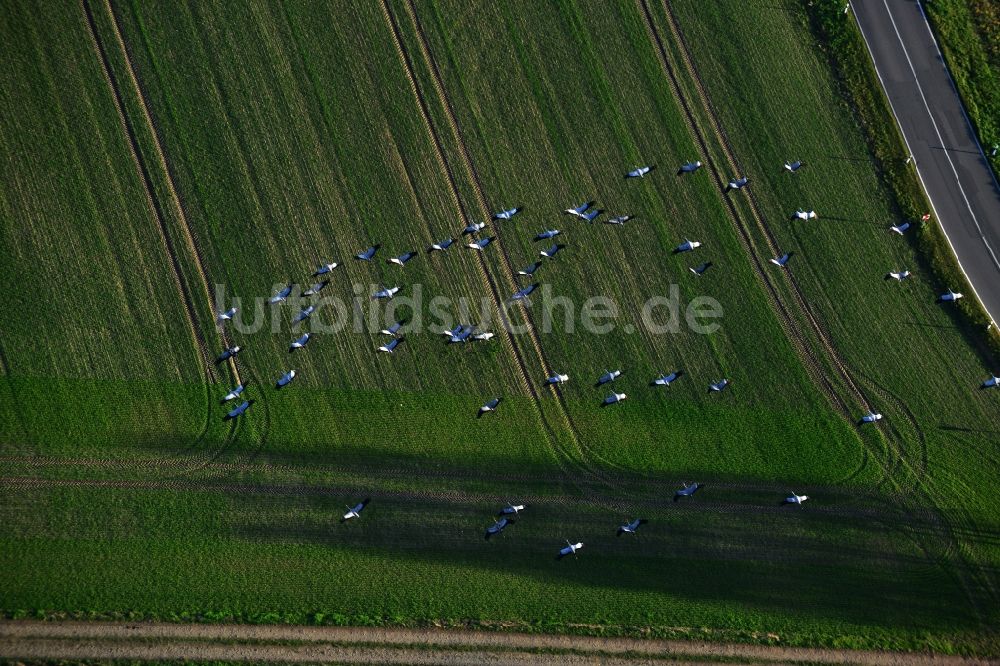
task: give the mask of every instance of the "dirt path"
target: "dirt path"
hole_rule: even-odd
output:
[[[514,664],[544,663],[577,664],[667,661],[675,663],[695,663],[722,659],[769,664],[794,663],[845,664],[985,664],[989,661],[916,653],[871,652],[716,643],[501,633],[429,628],[411,629],[134,623],[0,621],[0,656],[16,659],[144,659],[173,660],[184,659],[244,661],[373,663]]]

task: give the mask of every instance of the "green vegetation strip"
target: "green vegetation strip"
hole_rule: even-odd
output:
[[[1000,142],[1000,5],[993,0],[925,0],[921,3],[930,22],[953,79],[978,135],[980,142],[995,173],[1000,169],[1000,149],[993,152]]]

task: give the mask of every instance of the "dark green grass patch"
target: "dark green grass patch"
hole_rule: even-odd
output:
[[[137,617],[202,620],[380,623],[504,621],[553,629],[581,623],[607,626],[612,633],[626,627],[646,627],[655,635],[669,634],[671,627],[711,627],[728,632],[751,632],[765,626],[788,643],[914,648],[923,645],[925,633],[957,640],[952,649],[961,649],[962,637],[976,622],[961,606],[961,593],[947,572],[928,563],[891,522],[906,519],[892,516],[876,530],[836,513],[786,510],[761,503],[754,509],[729,509],[710,500],[697,506],[646,508],[651,522],[635,539],[615,538],[616,512],[595,506],[538,503],[495,542],[484,542],[481,533],[493,508],[491,504],[439,502],[436,510],[377,496],[360,522],[340,526],[335,518],[348,498],[131,490],[58,489],[21,491],[22,498],[46,508],[48,520],[26,513],[4,517],[10,531],[0,557],[15,583],[3,591],[3,608],[94,610],[117,607]],[[552,558],[565,536],[587,544],[578,557],[558,562]],[[795,598],[795,616],[788,614],[788,598]]]

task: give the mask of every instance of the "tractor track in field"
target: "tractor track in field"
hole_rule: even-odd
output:
[[[927,469],[926,436],[915,416],[900,398],[870,378],[863,378],[873,392],[885,401],[892,403],[915,431],[920,449],[917,460],[912,460],[912,453],[905,445],[905,436],[892,424],[880,430],[893,459],[880,461],[880,465],[895,494],[932,508],[927,527],[940,541],[923,539],[915,542],[931,561],[944,557],[959,573],[959,582],[978,617],[982,620],[986,618],[975,590],[989,579],[966,559],[952,527],[941,513],[924,485]],[[689,47],[668,0],[661,0],[668,27],[718,142],[733,173],[740,173],[734,149],[725,132],[691,56]],[[830,362],[848,389],[867,411],[874,411],[867,394],[839,354],[803,293],[800,285],[788,271],[782,271],[799,312],[804,315]],[[754,222],[764,237],[773,256],[779,252],[776,238],[763,214],[751,188],[747,199]],[[682,98],[679,85],[675,90],[707,156],[707,144],[688,105]],[[648,10],[646,16],[650,30],[660,40]],[[721,192],[724,180],[711,162]],[[663,54],[666,68],[671,70],[665,50]],[[734,214],[733,219],[742,227],[742,218]],[[900,478],[895,472],[905,470],[905,478]],[[907,476],[913,481],[904,487]],[[992,585],[985,585],[994,596]],[[639,0],[645,9],[647,0]],[[782,309],[787,308],[779,299]]]
[[[193,340],[197,349],[203,372],[206,378],[205,389],[206,414],[204,423],[192,446],[198,446],[207,435],[212,411],[212,400],[209,381],[214,380],[215,374],[206,338],[198,323],[195,312],[194,299],[184,279],[182,270],[168,233],[163,211],[159,202],[155,196],[150,174],[140,152],[134,130],[125,111],[124,102],[105,49],[98,32],[90,0],[80,0],[86,22],[88,35],[100,65],[102,74],[109,89],[132,160],[140,179],[148,206],[155,220],[159,235],[171,263],[173,280],[182,301],[186,320]]]
[[[808,338],[801,332],[789,306],[783,301],[777,287],[755,247],[755,241],[731,197],[722,194],[722,200],[738,233],[737,237],[745,251],[760,282],[765,288],[765,294],[787,339],[796,351],[809,377],[839,413],[853,423],[852,410],[825,373],[823,361],[812,347]],[[652,14],[648,0],[636,0],[674,98],[681,108],[684,121],[697,144],[720,193],[728,182],[713,158],[706,135],[697,123],[696,115],[684,93]],[[884,477],[881,483],[892,483],[896,470],[893,461],[884,460],[873,450],[870,457],[877,462]],[[725,153],[731,170],[736,168],[727,140],[718,131],[714,131]],[[843,375],[846,371],[836,355],[827,354],[828,361]],[[680,47],[680,35],[674,29],[673,18],[668,7],[664,4],[675,40]],[[859,390],[855,395],[864,407],[870,404]],[[693,64],[687,61],[688,72],[694,80]],[[825,339],[824,349],[830,352],[829,341],[822,335],[821,345]],[[773,236],[765,229],[769,245],[774,245]],[[707,98],[702,98],[708,112],[712,113],[707,104]],[[810,319],[814,327],[818,326],[816,319]],[[855,385],[848,375],[848,386]],[[703,94],[703,87],[697,88]]]
[[[412,467],[386,467],[382,465],[318,466],[304,461],[300,465],[277,463],[213,462],[205,465],[203,470],[223,473],[301,473],[305,471],[321,476],[331,474],[356,475],[368,475],[385,478],[413,478],[416,473],[422,480],[428,478],[471,481],[545,483],[562,480],[549,473],[516,473],[475,470],[431,469],[416,469]],[[144,468],[155,469],[162,467],[163,463],[157,459],[146,461],[30,455],[1,455],[0,463],[25,466],[30,469],[59,468],[92,468],[131,471]],[[665,493],[671,497],[677,479],[665,477],[656,479],[629,473],[618,475],[608,473],[616,487],[656,485],[655,493],[663,491],[658,484],[666,486]],[[776,484],[762,481],[719,481],[710,483],[712,487],[745,492],[775,492]],[[823,486],[804,486],[800,489],[812,493],[821,491],[828,496],[843,498],[856,496],[855,490],[836,485]],[[213,477],[202,479],[155,479],[167,481],[210,481]],[[176,467],[184,467],[184,463],[176,463]]]
[[[265,487],[310,489],[301,494],[320,494],[320,488],[345,487],[364,490],[383,481],[410,480],[416,474],[424,481],[432,480],[459,483],[553,484],[564,487],[573,485],[569,477],[555,477],[551,474],[522,474],[483,472],[472,470],[415,470],[411,468],[388,468],[372,465],[353,465],[349,467],[322,467],[267,463],[251,464],[240,462],[225,463],[211,462],[200,469],[214,474],[200,478],[162,477],[153,479],[89,478],[72,479],[16,475],[9,470],[6,477],[0,477],[0,487],[7,482],[16,487],[83,486],[118,488],[156,487],[158,483],[173,484],[164,488],[194,488],[194,484],[224,489]],[[630,474],[617,475],[610,472],[609,478],[617,496],[602,495],[602,499],[617,505],[624,503],[631,506],[636,497],[646,497],[645,503],[660,506],[673,506],[672,492],[678,481],[668,478],[656,479]],[[870,519],[896,520],[901,513],[894,505],[878,502],[879,509],[865,502],[870,498],[840,486],[802,486],[798,491],[836,500],[835,508],[812,509],[818,513],[856,513]],[[89,468],[130,471],[141,468],[162,469],[162,464],[153,459],[146,464],[106,459],[0,455],[0,462],[15,466],[23,465],[29,471],[51,468]],[[727,481],[713,482],[710,486],[729,492],[766,494],[776,497],[785,490],[776,483]],[[677,509],[719,512],[746,509],[766,510],[772,506],[743,502],[724,501],[708,503],[679,503]],[[294,479],[268,482],[229,480],[226,474],[283,473],[297,475],[306,470],[318,476],[309,482]],[[567,502],[588,503],[588,494],[563,494]],[[467,493],[457,489],[459,495],[496,497],[488,493]],[[436,496],[446,496],[448,492],[438,491]],[[519,501],[529,501],[519,495]],[[187,467],[179,462],[177,468]],[[920,511],[912,511],[915,518]]]
[[[795,320],[789,309],[782,300],[778,290],[758,252],[755,251],[755,243],[749,230],[743,223],[732,199],[727,196],[721,196],[722,201],[737,231],[737,238],[750,261],[753,270],[764,290],[764,294],[776,316],[777,322],[802,363],[804,369],[811,381],[837,411],[846,419],[853,422],[851,409],[826,375],[822,362],[811,348],[808,339],[798,330]],[[680,83],[672,66],[665,46],[657,28],[647,0],[635,0],[645,24],[650,41],[653,45],[668,85],[675,100],[682,112],[682,118],[689,132],[698,145],[708,168],[721,192],[727,181],[718,168],[708,146],[707,139],[695,122],[695,115],[681,89]],[[879,467],[886,479],[890,478],[892,470],[873,451],[869,457],[879,462]],[[867,448],[863,447],[864,455],[869,456]]]
[[[791,289],[796,308],[806,317],[812,330],[824,349],[826,357],[836,369],[840,377],[866,411],[875,411],[869,395],[855,378],[840,355],[802,290],[801,286],[790,271],[782,271],[782,275]],[[661,0],[673,37],[711,125],[712,130],[720,144],[727,161],[734,173],[742,173],[731,142],[722,125],[717,112],[705,88],[704,83],[692,59],[687,41],[682,32],[668,0]],[[901,413],[918,434],[922,450],[919,461],[926,461],[926,439],[921,427],[912,413],[901,401],[874,380],[868,378],[867,382],[873,392],[901,408]],[[755,223],[766,240],[771,256],[777,256],[780,252],[776,237],[763,213],[752,188],[747,188],[747,197],[750,210]],[[890,442],[896,454],[918,481],[926,472],[926,464],[913,464],[910,460],[911,456],[899,442]]]
[[[194,299],[187,286],[178,260],[168,233],[164,213],[160,203],[155,196],[150,173],[141,155],[135,132],[125,110],[124,102],[119,85],[115,77],[104,46],[98,32],[90,0],[81,0],[81,6],[83,10],[91,42],[101,67],[102,74],[108,86],[131,157],[143,187],[143,191],[148,205],[157,223],[157,228],[171,262],[174,282],[181,296],[188,325],[199,352],[205,374],[209,378],[214,379],[211,353],[205,336],[198,323],[195,313]]]
[[[865,378],[870,390],[884,401],[895,405],[903,417],[914,428],[921,451],[918,461],[912,461],[910,452],[904,444],[905,438],[892,423],[882,429],[883,438],[895,459],[883,461],[882,465],[887,480],[894,485],[896,493],[909,494],[896,472],[904,467],[918,487],[926,471],[926,437],[916,418],[903,401],[872,379]],[[735,150],[724,129],[691,56],[689,47],[668,0],[661,0],[669,29],[710,123],[712,131],[720,145],[732,173],[743,173],[735,156]],[[848,389],[867,411],[875,411],[869,396],[841,357],[805,296],[799,283],[790,271],[782,271],[782,275],[792,294],[795,306],[806,318],[810,327],[823,349],[825,357],[833,366]],[[748,188],[747,199],[753,220],[766,242],[771,256],[777,256],[780,252],[776,237],[763,213],[753,190]],[[720,189],[725,182],[720,173],[717,177]],[[742,218],[734,216],[738,223],[742,224]]]
[[[199,467],[200,471],[219,474],[234,473],[246,474],[261,473],[283,473],[298,474],[306,471],[317,474],[368,475],[379,478],[412,478],[416,472],[423,479],[432,478],[445,480],[466,481],[537,483],[553,482],[552,473],[520,474],[506,472],[484,471],[477,475],[468,471],[403,468],[387,468],[382,465],[358,465],[331,467],[320,467],[306,463],[299,465],[269,462],[221,462],[216,460],[206,462]],[[110,470],[135,471],[141,469],[158,470],[171,467],[181,470],[190,469],[191,465],[180,460],[164,460],[157,458],[146,460],[123,460],[111,458],[67,458],[56,456],[26,455],[2,455],[0,462],[12,465],[22,465],[30,469],[59,468],[92,468]],[[635,478],[622,476],[618,482]]]
[[[200,350],[206,377],[213,383],[217,378],[212,352],[208,348],[207,336],[198,323],[195,297],[184,278],[177,250],[169,232],[163,207],[156,195],[150,170],[143,157],[135,130],[126,111],[122,90],[109,60],[90,5],[93,0],[81,0],[93,45],[98,54],[104,76],[109,87],[134,161],[141,178],[147,199],[157,221],[159,231],[174,269],[174,277],[184,302],[187,319]],[[159,167],[168,191],[168,196],[189,254],[193,260],[209,315],[214,318],[212,294],[199,240],[189,221],[176,189],[159,136],[158,131],[137,76],[115,12],[110,0],[102,1],[127,73],[129,82],[142,114],[142,121],[148,130]],[[221,446],[216,450],[204,452],[186,459],[190,466],[184,473],[196,470],[200,465],[216,459],[234,439],[239,426],[238,419],[232,423]],[[210,383],[206,383],[207,414],[204,427],[192,446],[196,447],[204,441],[211,417],[213,404]],[[243,383],[236,357],[231,357],[227,364],[237,385]],[[218,334],[225,349],[232,344],[224,328],[219,326]],[[261,400],[264,412],[268,412],[266,400]],[[164,463],[178,456],[168,456],[163,459]]]
[[[777,317],[777,322],[802,361],[805,370],[816,386],[842,415],[848,418],[851,410],[835,390],[832,384],[824,375],[821,362],[809,351],[808,342],[795,328],[793,317],[781,300],[776,287],[754,247],[753,239],[744,225],[740,223],[735,205],[729,197],[722,197],[724,206],[736,223],[737,237],[746,254],[759,281],[764,287],[764,294]],[[672,94],[682,111],[682,117],[689,132],[698,144],[709,170],[715,178],[717,185],[721,188],[725,181],[709,151],[707,141],[695,122],[693,112],[681,91],[679,81],[670,63],[666,48],[655,25],[647,0],[635,0],[644,21],[649,38],[654,48]]]
[[[65,479],[22,476],[1,476],[0,489],[29,490],[68,488],[84,488],[110,490],[192,492],[221,493],[245,498],[253,496],[277,497],[351,497],[368,493],[377,501],[386,499],[420,505],[449,503],[453,505],[502,504],[507,501],[498,493],[456,490],[405,489],[370,491],[370,484],[363,482],[339,482],[331,484],[281,483],[267,483],[181,479]],[[782,506],[777,502],[731,501],[693,502],[674,502],[671,494],[660,493],[654,488],[640,493],[623,481],[615,491],[616,497],[605,494],[580,495],[560,493],[517,496],[529,507],[555,506],[574,510],[586,505],[619,514],[620,497],[628,496],[626,504],[632,510],[669,510],[673,512],[741,516],[789,513],[797,509]],[[839,487],[819,488],[807,487],[801,490],[824,493],[829,497],[839,496],[845,502],[811,510],[813,514],[865,523],[878,523],[890,531],[905,534],[905,528],[920,529],[931,527],[935,516],[930,512],[915,512],[896,505],[851,505],[850,500],[852,496]],[[768,486],[753,486],[754,491],[766,490],[769,496],[776,498],[784,495],[783,486],[774,485]],[[731,491],[744,489],[741,484],[729,485],[719,483],[712,487]]]
[[[553,428],[542,410],[540,397],[531,378],[523,353],[513,340],[503,305],[503,295],[483,256],[478,252],[476,264],[483,282],[489,287],[503,331],[502,337],[505,347],[517,363],[522,385],[535,406],[541,422],[548,436],[550,447],[556,462],[564,474],[572,470],[607,486],[610,482],[584,459],[578,437],[561,402],[560,407],[567,424],[567,430],[574,439],[577,455],[563,449]],[[382,12],[392,34],[393,42],[415,98],[422,119],[435,151],[435,156],[447,180],[455,208],[466,224],[474,221],[462,204],[455,175],[445,156],[444,145],[434,126],[428,103],[417,81],[413,61],[402,39],[401,29],[386,0],[380,0]],[[417,38],[440,102],[448,119],[450,128],[460,149],[468,176],[476,191],[480,210],[488,219],[491,215],[479,181],[460,134],[448,100],[439,80],[439,74],[426,46],[426,41],[412,5],[406,2],[407,12],[417,34]],[[545,361],[537,335],[525,311],[529,334],[543,370],[547,371],[548,365]],[[496,242],[508,271],[510,262],[496,233]],[[511,293],[517,289],[511,286]]]
[[[142,179],[147,199],[156,214],[161,234],[175,268],[176,278],[182,292],[191,326],[202,350],[208,377],[215,379],[212,361],[213,356],[208,348],[207,337],[197,323],[195,299],[184,282],[176,248],[170,238],[162,205],[156,196],[150,169],[143,158],[136,133],[125,109],[124,97],[97,28],[90,0],[81,0],[86,15],[91,37],[100,59],[104,76],[111,90],[119,116],[127,137],[131,154]],[[198,247],[175,189],[161,144],[136,75],[110,0],[104,0],[104,6],[115,35],[116,41],[127,70],[129,81],[143,114],[142,120],[146,125],[154,142],[155,152],[169,192],[171,203],[178,220],[191,256],[194,260],[210,313],[212,309],[211,291]],[[239,381],[239,371],[232,362],[230,366],[235,378]],[[226,337],[223,330],[222,335],[224,343]]]
[[[429,71],[431,80],[459,150],[469,182],[473,187],[481,214],[488,220],[492,217],[492,210],[485,195],[483,186],[457,121],[450,98],[445,90],[437,63],[430,51],[427,38],[418,16],[412,0],[402,0],[413,27],[419,48]],[[609,466],[614,466],[598,454],[581,438],[571,417],[560,388],[554,385],[550,387],[556,399],[560,416],[573,444],[577,467],[594,480],[606,486],[609,482],[603,471],[589,461],[587,457]],[[501,239],[500,224],[494,224],[494,231],[503,269],[503,279],[511,294],[519,288],[509,254]],[[528,335],[544,375],[548,376],[551,371],[551,366],[544,354],[539,336],[526,306],[522,310]],[[487,265],[484,258],[480,257],[484,272],[488,273]]]

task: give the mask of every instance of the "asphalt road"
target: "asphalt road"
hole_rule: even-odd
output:
[[[851,0],[851,5],[895,114],[933,207],[932,214],[944,230],[963,269],[994,322],[1000,320],[1000,188],[978,143],[919,2],[912,0]],[[952,285],[937,285],[943,291]]]

